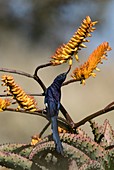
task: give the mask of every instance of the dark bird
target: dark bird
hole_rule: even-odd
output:
[[[67,75],[70,70],[70,66],[68,70],[68,71],[59,75],[55,78],[53,82],[47,89],[45,94],[45,98],[44,102],[46,107],[46,111],[47,117],[51,122],[51,127],[53,135],[53,139],[56,145],[57,152],[63,154],[63,149],[60,139],[58,131],[58,123],[57,119],[59,110],[60,108],[61,92],[61,88],[62,84],[65,80]]]

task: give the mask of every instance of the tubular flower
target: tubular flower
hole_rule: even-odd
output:
[[[9,75],[6,75],[2,76],[2,78],[3,86],[7,86],[7,91],[11,94],[12,94],[14,99],[16,100],[19,105],[18,108],[20,108],[20,107],[26,110],[26,111],[30,111],[33,112],[37,110],[36,105],[36,103],[33,97],[26,94],[21,88],[21,87],[16,84],[13,77]]]
[[[40,139],[38,135],[35,135],[30,138],[32,138],[31,143],[32,146],[34,146],[42,140],[41,137]]]
[[[73,73],[72,77],[78,81],[81,81],[82,84],[85,84],[85,79],[86,79],[91,76],[95,77],[97,75],[94,73],[93,72],[94,69],[98,71],[100,71],[97,67],[97,66],[100,62],[102,65],[102,61],[100,60],[104,59],[108,59],[106,58],[107,54],[108,53],[106,52],[111,50],[111,48],[108,43],[109,42],[104,42],[98,46],[92,53],[89,57],[87,61],[82,65],[78,68],[76,68],[73,72]]]
[[[93,27],[97,22],[98,21],[92,22],[90,17],[88,15],[83,21],[81,25],[78,29],[74,34],[72,38],[71,38],[67,44],[64,44],[57,49],[55,53],[52,57],[52,60],[49,62],[52,62],[53,65],[57,65],[67,62],[68,59],[69,61],[69,65],[72,65],[72,55],[74,55],[76,59],[77,61],[78,59],[78,54],[77,56],[78,50],[80,50],[82,48],[86,48],[86,45],[82,43],[86,42],[90,42],[86,38],[91,36],[91,34],[95,29],[95,27]]]
[[[60,127],[58,127],[58,132],[60,133],[64,133],[68,132],[68,131]]]
[[[9,99],[1,99],[0,97],[0,111],[3,111],[11,104]]]

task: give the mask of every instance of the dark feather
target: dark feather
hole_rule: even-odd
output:
[[[57,116],[53,116],[52,118],[51,116],[52,125],[53,139],[55,141],[57,152],[62,154],[63,156],[63,149],[60,139],[58,131],[58,127]]]

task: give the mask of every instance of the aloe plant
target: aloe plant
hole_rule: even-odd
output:
[[[56,145],[53,139],[53,134],[50,134],[42,138],[43,134],[50,124],[51,123],[47,116],[46,109],[39,109],[39,107],[34,99],[34,96],[45,96],[46,88],[45,84],[41,79],[38,74],[39,69],[45,68],[50,66],[52,67],[57,66],[68,62],[71,68],[74,61],[74,57],[78,61],[78,51],[86,47],[84,43],[89,42],[86,38],[91,36],[93,31],[96,29],[93,27],[97,22],[93,22],[88,15],[83,21],[78,29],[67,43],[63,45],[55,51],[55,54],[51,57],[50,62],[39,66],[35,70],[33,75],[22,71],[4,68],[0,68],[0,71],[3,72],[15,74],[25,76],[34,80],[42,87],[43,93],[39,94],[28,94],[17,84],[12,76],[6,74],[2,76],[2,85],[8,88],[4,91],[8,93],[6,94],[0,95],[0,111],[21,112],[26,114],[30,114],[43,117],[49,121],[39,134],[33,135],[32,138],[31,143],[27,144],[0,144],[0,165],[5,167],[14,169],[19,170],[56,170],[64,168],[66,170],[114,170],[114,131],[111,126],[108,119],[104,121],[103,125],[99,125],[95,120],[96,117],[111,111],[114,110],[114,102],[112,102],[102,109],[96,112],[89,115],[78,122],[74,122],[64,106],[60,102],[60,110],[65,118],[58,117],[58,128],[60,139],[62,143],[63,150],[63,154],[59,154],[56,150]],[[72,74],[71,79],[63,83],[62,86],[64,86],[74,82],[79,81],[83,84],[85,84],[85,80],[91,76],[95,77],[97,75],[92,71],[96,70],[99,71],[97,65],[102,62],[103,59],[106,59],[107,53],[111,48],[108,42],[103,42],[98,46],[88,58],[86,62],[79,67],[75,68]],[[81,125],[86,124],[84,123],[89,122],[91,127],[94,138],[89,137],[86,132],[81,129]],[[14,106],[18,103],[18,107]]]

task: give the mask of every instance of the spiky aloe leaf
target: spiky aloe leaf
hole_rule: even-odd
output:
[[[107,155],[106,151],[99,145],[91,139],[92,138],[86,137],[86,138],[81,135],[78,135],[65,133],[62,137],[62,134],[60,134],[60,136],[61,140],[70,144],[71,145],[72,145],[77,148],[83,152],[92,159],[95,160],[99,160],[104,167],[107,166],[108,162],[110,158]]]
[[[88,136],[87,135],[86,132],[79,127],[76,129],[76,133],[74,134],[79,134],[83,136],[84,137]]]
[[[110,169],[113,170],[114,168],[114,144],[113,146],[109,146],[106,148],[107,152],[107,155],[111,156],[110,157],[109,166],[110,164]]]
[[[104,137],[101,142],[100,145],[104,147],[105,148],[109,146],[114,145],[114,131],[111,126],[108,120],[106,119],[104,122],[103,126],[104,132]]]
[[[59,135],[62,142],[69,144],[69,145],[73,146],[81,151],[89,157],[94,160],[99,160],[104,167],[106,167],[109,162],[110,158],[110,157],[105,150],[105,149],[98,144],[89,137],[87,135],[86,137],[79,134],[78,135],[74,134],[66,133],[60,133]],[[50,135],[46,137],[41,141],[44,142],[52,140],[52,139],[51,135]]]
[[[0,145],[0,151],[4,152],[13,153],[17,154],[26,158],[28,158],[30,153],[33,148],[34,147],[29,144],[2,144],[4,145]]]
[[[96,121],[90,120],[89,122],[90,124],[90,128],[91,126],[94,137],[94,141],[98,143],[100,143],[103,137],[104,137],[103,130],[104,132],[103,127],[104,126],[99,126],[98,123],[94,122]]]
[[[5,167],[14,169],[19,170],[35,170],[36,167],[34,163],[33,165],[33,162],[23,157],[13,153],[1,152],[0,150],[0,164],[1,166],[5,166]]]
[[[50,158],[48,156],[47,160],[46,158],[48,154],[49,153],[56,157],[57,160],[56,160],[58,164],[59,164],[63,163],[61,160],[65,159],[64,160],[64,164],[68,164],[67,163],[72,161],[73,160],[75,161],[76,165],[78,168],[84,164],[85,163],[91,160],[90,159],[88,156],[78,149],[65,143],[62,143],[63,148],[64,156],[60,154],[57,153],[55,149],[55,143],[53,141],[49,141],[49,142],[42,143],[38,145],[34,148],[30,154],[29,159],[32,159],[34,162],[37,157],[37,163],[39,164],[43,162],[39,160],[41,159],[39,158],[43,157],[43,159],[44,159],[48,162],[50,162]],[[65,161],[66,159],[66,163]]]
[[[87,163],[83,164],[81,168],[78,169],[80,170],[105,170],[102,166],[98,161],[92,161],[94,160],[91,161]]]

